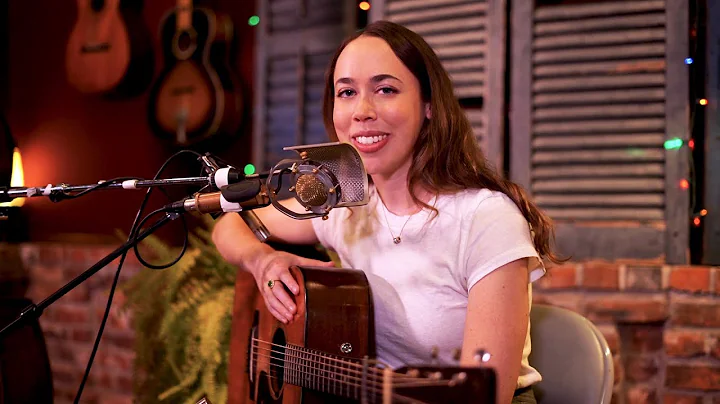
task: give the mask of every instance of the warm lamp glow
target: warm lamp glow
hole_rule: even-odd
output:
[[[12,171],[10,185],[12,187],[24,187],[24,175],[22,165],[22,160],[20,152],[18,148],[16,147],[13,152],[12,165]],[[25,198],[16,198],[9,202],[5,203],[1,203],[0,206],[15,206],[19,207],[24,204]]]

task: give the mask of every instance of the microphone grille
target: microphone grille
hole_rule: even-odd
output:
[[[324,184],[315,176],[307,174],[299,176],[295,185],[296,193],[302,202],[308,206],[314,207],[315,206],[322,206],[327,200],[328,196],[328,192]]]
[[[304,146],[288,147],[283,150],[293,150],[305,156],[303,158],[320,164],[334,175],[339,183],[340,197],[336,207],[366,205],[369,199],[367,174],[359,154],[350,144],[342,143],[327,143]],[[299,188],[296,184],[297,189],[299,195]]]

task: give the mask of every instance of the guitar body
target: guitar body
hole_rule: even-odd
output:
[[[220,133],[233,134],[238,130],[241,120],[243,104],[239,92],[237,80],[230,67],[230,59],[233,37],[233,26],[228,16],[202,7],[186,11],[188,16],[187,27],[178,28],[178,11],[169,12],[162,20],[160,35],[163,46],[164,66],[151,91],[148,112],[149,123],[154,132],[162,138],[173,140],[175,144],[183,146],[199,142]]]
[[[441,403],[495,403],[495,372],[491,368],[417,367],[402,370],[406,373],[395,373],[390,368],[374,367],[375,339],[372,296],[365,273],[356,270],[313,267],[292,267],[291,272],[301,288],[295,300],[298,309],[295,320],[286,325],[276,320],[266,308],[251,276],[241,276],[236,285],[236,301],[234,305],[228,404],[260,403],[307,404],[314,403],[381,402],[385,399],[390,402]],[[254,309],[245,310],[241,307],[251,308],[254,299]]]
[[[66,71],[68,82],[83,93],[125,96],[137,95],[146,89],[151,82],[154,71],[154,60],[150,34],[142,20],[142,0],[77,0],[78,18],[69,37],[66,52]]]
[[[301,298],[296,299],[298,310],[296,320],[287,325],[278,321],[267,311],[262,297],[258,295],[254,323],[251,334],[255,334],[259,341],[272,341],[279,345],[291,344],[295,346],[308,347],[339,357],[354,358],[357,362],[365,356],[374,357],[374,326],[372,302],[367,279],[362,271],[321,268],[300,268],[294,267],[291,272],[299,282]],[[256,350],[250,349],[258,357],[257,364],[252,371],[254,377],[246,379],[253,394],[246,402],[263,403],[309,403],[347,402],[347,398],[329,395],[319,391],[303,388],[293,384],[280,382],[278,369],[263,353],[263,345],[258,345]]]

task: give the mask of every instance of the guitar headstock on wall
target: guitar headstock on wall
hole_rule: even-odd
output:
[[[145,90],[152,80],[154,72],[154,58],[150,33],[142,18],[143,0],[77,0],[78,17],[67,43],[66,54],[66,72],[68,81],[81,92],[91,94],[130,96],[139,94]]]
[[[164,62],[163,69],[152,87],[148,109],[148,120],[153,131],[160,137],[180,146],[187,146],[222,135],[234,135],[238,131],[241,121],[243,106],[238,80],[230,64],[233,39],[233,25],[228,15],[203,7],[194,7],[191,0],[177,0],[176,6],[163,17],[160,26],[160,37]]]

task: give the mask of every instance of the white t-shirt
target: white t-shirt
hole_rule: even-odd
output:
[[[387,211],[371,185],[370,202],[366,205],[349,209],[333,209],[328,216],[328,220],[311,219],[320,243],[337,253],[344,268],[362,269],[366,274],[371,288],[374,307],[377,359],[394,368],[410,365],[430,364],[433,347],[439,348],[438,364],[457,365],[452,356],[453,349],[461,349],[469,292],[473,285],[498,267],[521,258],[529,257],[530,283],[539,278],[546,272],[531,241],[530,226],[512,200],[502,193],[483,189],[466,190],[453,195],[443,195],[429,202],[439,210],[439,215],[430,221],[432,211],[426,209],[413,215],[397,216]],[[541,375],[527,363],[531,346],[528,328],[517,389],[541,381]],[[399,244],[393,244],[393,235],[402,237]]]

